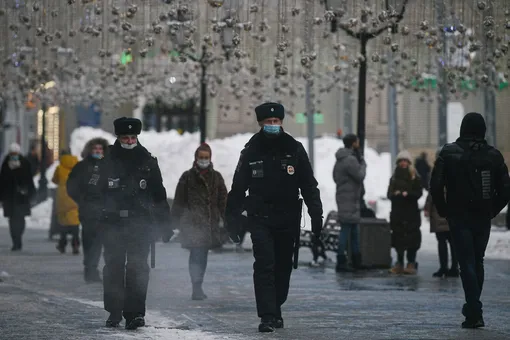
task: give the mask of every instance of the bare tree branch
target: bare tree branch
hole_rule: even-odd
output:
[[[343,30],[349,36],[359,40],[361,38],[361,34],[359,32],[355,32],[351,29],[344,23],[339,23],[338,21],[337,26],[337,27]]]
[[[371,39],[376,37],[383,33],[396,24],[403,20],[407,4],[408,4],[408,0],[404,0],[401,10],[398,14],[390,15],[389,19],[396,18],[396,20],[391,22],[392,23],[387,24],[383,27],[377,30],[370,32],[367,33],[368,39]]]

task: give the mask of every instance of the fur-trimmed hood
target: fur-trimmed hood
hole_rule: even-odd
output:
[[[108,147],[110,144],[106,139],[98,137],[99,138],[94,138],[88,141],[85,145],[81,154],[81,158],[85,158],[89,156],[92,150],[93,146],[99,144],[103,146],[103,149],[106,154],[108,151]]]

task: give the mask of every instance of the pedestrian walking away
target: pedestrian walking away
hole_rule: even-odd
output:
[[[464,116],[460,129],[460,137],[453,143],[444,145],[436,159],[431,178],[430,189],[432,200],[437,209],[439,216],[446,218],[448,221],[455,252],[458,258],[461,278],[465,294],[465,303],[462,309],[465,320],[462,324],[462,328],[476,328],[485,326],[483,315],[483,305],[480,299],[484,282],[484,255],[490,237],[491,221],[508,203],[510,199],[510,177],[502,154],[485,140],[486,126],[483,116],[479,113],[471,112]]]
[[[86,143],[81,155],[83,159],[72,169],[67,182],[67,191],[69,195],[78,205],[79,217],[82,227],[82,238],[84,258],[84,278],[86,282],[101,282],[101,280],[98,268],[102,250],[102,234],[105,230],[101,220],[102,200],[102,196],[98,185],[102,168],[104,164],[104,156],[109,144],[104,138],[94,138]]]
[[[220,228],[220,219],[225,220],[225,210],[227,195],[227,190],[222,175],[214,169],[211,161],[212,151],[209,145],[203,144],[196,149],[192,167],[181,175],[175,193],[171,211],[171,217],[174,222],[173,229],[180,229],[180,238],[182,247],[190,250],[189,261],[189,270],[192,286],[192,300],[202,300],[207,298],[202,286],[207,266],[209,250],[221,247],[223,243],[223,228]]]
[[[239,233],[244,226],[251,234],[255,261],[253,275],[258,316],[262,319],[259,328],[259,332],[271,332],[284,326],[281,308],[287,299],[293,263],[297,255],[295,246],[299,244],[299,237],[301,217],[301,202],[299,194],[304,198],[312,223],[312,231],[318,239],[322,228],[323,212],[319,189],[309,159],[302,145],[283,130],[284,108],[280,103],[265,103],[255,109],[257,120],[261,128],[248,142],[241,154],[234,176],[231,190],[228,195],[226,212],[227,228],[234,242],[240,243]],[[247,218],[243,217],[243,209],[247,214]],[[245,197],[247,189],[250,193]]]
[[[138,119],[122,117],[113,121],[117,140],[109,148],[99,174],[98,183],[102,194],[104,231],[103,236],[105,265],[103,271],[104,309],[111,314],[106,322],[106,327],[118,327],[123,317],[126,321],[125,328],[132,330],[145,325],[146,300],[150,269],[147,261],[150,249],[156,235],[164,228],[167,235],[171,233],[169,229],[169,208],[166,192],[157,160],[139,142],[137,136],[141,133],[142,123]]]
[[[12,251],[18,251],[22,250],[22,239],[25,228],[25,217],[30,215],[31,211],[31,206],[30,202],[36,191],[32,176],[32,172],[30,164],[26,158],[21,155],[21,149],[18,143],[14,143],[9,146],[8,153],[2,164],[0,174],[0,201],[1,199],[4,215],[8,219],[10,235],[12,240]]]
[[[421,215],[418,205],[418,201],[423,193],[420,177],[412,166],[410,153],[406,151],[402,151],[397,156],[397,165],[391,178],[388,189],[387,196],[391,201],[390,225],[392,232],[392,247],[397,251],[397,260],[390,272],[394,274],[409,274],[414,275],[417,271],[417,263],[416,261],[417,253],[421,245]],[[404,269],[404,258],[405,254],[407,258],[407,265]]]

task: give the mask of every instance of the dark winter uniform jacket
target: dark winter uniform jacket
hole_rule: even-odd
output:
[[[417,200],[422,196],[422,189],[420,177],[411,173],[412,169],[406,169],[397,167],[390,181],[387,195],[391,202],[390,224],[392,231],[392,245],[396,250],[419,249],[421,245],[421,234],[420,230],[421,222],[421,218]],[[405,197],[402,195],[395,195],[395,191],[406,192],[409,194]]]
[[[1,168],[0,177],[0,198],[3,206],[4,216],[9,218],[15,216],[29,216],[31,211],[31,206],[30,202],[36,191],[33,180],[30,164],[23,156],[19,155],[20,167],[12,169],[8,166],[9,154],[4,160]]]
[[[433,233],[448,232],[449,228],[448,221],[444,218],[439,215],[435,206],[432,201],[432,197],[430,192],[427,197],[425,206],[424,210],[428,212],[429,216],[430,224],[430,232]]]
[[[366,164],[364,160],[359,161],[356,155],[352,149],[342,148],[337,151],[335,156],[337,160],[333,170],[333,177],[336,184],[336,201],[338,209],[337,214],[339,222],[348,223],[360,223],[360,203],[362,186],[366,173]]]
[[[469,113],[463,119],[460,131],[460,138],[455,142],[444,146],[436,160],[431,179],[431,192],[433,201],[440,215],[449,219],[460,219],[468,221],[485,221],[494,218],[507,204],[510,198],[510,177],[502,155],[497,149],[488,145],[484,138],[486,127],[482,115],[475,113]],[[481,183],[475,183],[469,170],[474,162],[466,157],[476,151],[482,157],[484,162],[490,164],[490,174],[488,180],[476,179]],[[487,190],[488,200],[483,200],[484,205],[480,201],[474,202],[473,191],[478,185],[483,191]],[[445,187],[447,192],[446,200],[444,194]]]
[[[157,160],[140,144],[132,150],[123,149],[117,140],[114,145],[110,146],[101,171],[98,185],[100,186],[103,204],[103,219],[109,224],[121,226],[126,219],[130,221],[140,221],[140,230],[151,232],[154,227],[163,232],[170,226],[170,214],[165,187],[163,185],[161,173]]]
[[[227,190],[223,178],[219,172],[214,170],[212,164],[208,169],[202,170],[194,166],[189,170],[183,173],[177,186],[171,211],[172,218],[175,227],[180,230],[180,237],[182,248],[191,248],[200,247],[212,249],[222,245],[225,233],[222,233],[219,223],[221,219],[225,220],[225,210],[227,195]]]
[[[295,222],[298,215],[298,202],[300,191],[308,208],[309,215],[313,219],[321,219],[323,213],[319,190],[307,155],[302,145],[291,136],[283,132],[275,138],[269,138],[261,131],[253,136],[242,152],[235,173],[231,190],[228,195],[226,212],[229,229],[236,226],[235,222],[231,223],[230,219],[234,220],[239,219],[243,210],[247,211],[248,215],[256,218],[263,219],[264,223],[273,227],[291,230],[298,227],[299,222]],[[245,193],[248,189],[249,194],[245,199]]]
[[[103,208],[102,195],[102,188],[98,186],[102,168],[104,164],[104,159],[96,159],[91,156],[92,148],[98,144],[102,145],[105,154],[108,150],[109,143],[104,138],[95,138],[86,143],[81,155],[83,158],[73,169],[70,174],[67,183],[67,189],[68,195],[79,205],[79,211],[80,221],[91,220],[98,220],[101,216],[101,212]]]

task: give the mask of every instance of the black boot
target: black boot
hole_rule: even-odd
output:
[[[442,277],[447,275],[448,271],[447,269],[441,268],[437,271],[438,272],[433,273],[433,277],[435,277],[442,278]]]
[[[102,281],[100,277],[99,271],[96,269],[91,269],[85,268],[84,273],[84,278],[86,283],[101,283]]]
[[[471,329],[485,327],[483,316],[481,316],[477,318],[466,318],[464,322],[462,324],[462,328],[469,328]]]
[[[122,319],[122,317],[121,313],[110,313],[110,315],[106,322],[105,326],[111,328],[119,327],[119,325]]]
[[[346,272],[353,272],[354,270],[349,265],[348,267],[346,256],[344,255],[338,255],[337,258],[336,271],[337,273]]]
[[[451,277],[458,278],[459,276],[459,270],[456,268],[452,267],[446,274],[447,277]]]
[[[143,316],[142,315],[138,315],[132,319],[126,319],[126,322],[125,329],[130,330],[135,330],[140,327],[144,327],[145,325],[145,321]]]
[[[199,284],[195,283],[194,285],[193,283],[192,300],[202,300],[207,299],[207,295],[203,292],[202,285],[203,284]]]
[[[260,323],[258,328],[259,332],[273,332],[275,331],[275,327],[274,326],[275,322],[274,317],[265,317],[261,318],[261,323]]]
[[[284,321],[282,317],[280,316],[281,317],[276,317],[274,320],[273,327],[276,329],[280,329],[284,328]]]

